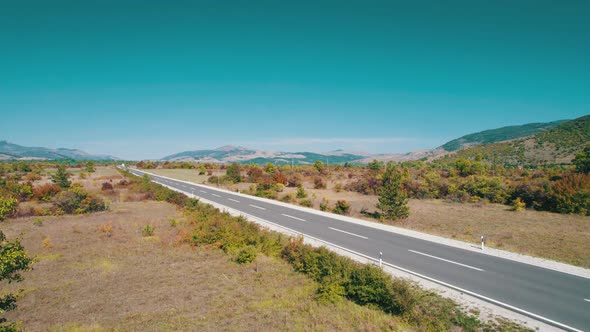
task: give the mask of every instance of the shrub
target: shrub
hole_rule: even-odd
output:
[[[348,215],[350,210],[350,205],[347,201],[343,200],[338,200],[335,205],[332,211],[334,213],[342,215]]]
[[[24,180],[29,181],[36,181],[41,180],[41,176],[38,174],[34,173],[30,172],[32,173],[27,173],[23,178]]]
[[[103,182],[101,188],[102,191],[113,191],[113,185],[109,182]]]
[[[238,254],[236,258],[236,262],[240,264],[245,264],[250,263],[255,260],[257,256],[257,252],[255,247],[250,245],[241,249],[238,253]]]
[[[0,231],[0,281],[7,281],[8,283],[19,282],[23,280],[21,273],[29,270],[31,265],[33,264],[33,259],[29,257],[18,239],[11,241],[7,240],[7,239],[2,231]],[[16,304],[17,296],[2,289],[0,292],[0,313],[13,310],[17,307]],[[5,318],[0,318],[0,331],[21,331],[14,323],[7,323]]]
[[[287,186],[290,187],[298,187],[302,186],[303,182],[303,180],[302,176],[298,173],[295,173],[289,176]]]
[[[314,178],[314,189],[324,189],[326,188],[326,184],[323,178],[318,176]]]
[[[302,206],[307,207],[311,207],[309,208],[313,207],[313,202],[309,199],[303,199],[298,203]]]
[[[282,202],[291,203],[294,201],[294,196],[291,194],[287,194],[283,196],[280,199]]]
[[[307,196],[307,194],[304,187],[303,186],[299,186],[296,193],[296,198],[300,199],[302,198],[306,198]]]
[[[155,231],[155,227],[148,224],[144,226],[141,231],[143,237],[148,237],[153,236]]]
[[[18,201],[16,199],[9,197],[4,197],[0,196],[0,222],[11,216],[14,212],[15,213],[18,205]]]
[[[109,237],[111,237],[113,232],[113,226],[111,221],[108,222],[99,226],[99,230],[103,233],[104,233]]]
[[[83,172],[80,172],[79,174],[79,178],[82,179],[86,179],[87,177],[87,173]]]
[[[55,196],[53,200],[53,203],[56,209],[62,211],[67,214],[79,214],[102,211],[107,209],[105,202],[101,199],[87,192],[81,187],[76,186],[66,191],[62,191]]]
[[[336,183],[333,190],[337,193],[341,192],[343,190],[343,186],[340,182]]]
[[[320,210],[323,211],[327,211],[329,207],[329,201],[325,198],[323,198],[319,205]]]
[[[521,211],[525,209],[526,205],[519,197],[513,201],[511,209],[513,211]]]

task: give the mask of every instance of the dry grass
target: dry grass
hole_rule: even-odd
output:
[[[111,204],[110,211],[78,216],[44,217],[42,226],[34,226],[35,217],[8,220],[0,225],[8,237],[22,236],[22,243],[30,254],[39,258],[33,270],[26,273],[24,282],[10,285],[12,289],[23,288],[17,309],[4,315],[11,321],[22,321],[26,330],[75,331],[133,330],[240,330],[364,330],[371,331],[404,329],[405,325],[396,318],[346,301],[334,305],[317,303],[313,298],[317,285],[282,262],[261,256],[257,259],[258,273],[255,264],[238,266],[220,251],[190,247],[176,241],[185,223],[180,212],[171,204],[149,201],[133,202],[117,201]],[[142,237],[141,229],[148,224],[155,226],[155,236]],[[44,239],[51,239],[52,247],[44,245]],[[169,221],[173,218],[179,221],[174,228]],[[92,187],[92,178],[87,184]]]
[[[584,267],[590,268],[590,217],[574,215],[567,215],[529,210],[518,212],[510,211],[508,206],[496,204],[472,204],[448,203],[441,200],[410,200],[410,217],[406,220],[396,222],[394,225],[423,232],[477,244],[481,235],[486,235],[489,246],[524,254],[555,260]],[[375,221],[360,214],[363,207],[372,213],[378,201],[377,196],[343,191],[338,193],[333,190],[336,181],[344,184],[345,180],[341,179],[328,181],[328,189],[313,189],[313,183],[305,182],[306,190],[314,208],[318,209],[323,197],[330,201],[330,210],[337,200],[347,200],[351,206],[351,216],[368,220]],[[191,175],[197,171],[180,169],[176,170],[151,170],[160,175],[168,172],[169,176],[190,181]],[[246,190],[250,183],[242,183],[225,188],[232,190]],[[296,188],[287,188],[279,194],[279,198],[287,194],[295,194]]]

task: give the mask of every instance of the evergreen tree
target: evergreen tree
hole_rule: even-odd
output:
[[[53,182],[62,188],[69,188],[71,184],[69,180],[70,173],[67,172],[65,166],[63,165],[59,165],[55,174],[51,176]]]
[[[381,210],[383,216],[387,219],[394,220],[400,218],[405,218],[409,216],[409,208],[407,204],[408,199],[406,191],[402,188],[403,174],[399,172],[393,163],[389,163],[384,173],[382,181],[383,183],[381,187],[378,191],[379,198],[379,202],[376,207]]]

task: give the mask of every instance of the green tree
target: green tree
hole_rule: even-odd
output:
[[[63,165],[59,165],[55,174],[51,176],[53,182],[62,188],[69,188],[71,185],[71,181],[69,181],[70,173],[66,171],[66,167]]]
[[[580,173],[589,174],[590,174],[590,145],[589,145],[584,148],[584,150],[576,154],[575,158],[572,161],[576,168],[576,172]]]
[[[226,177],[232,181],[232,182],[237,183],[241,182],[242,179],[240,171],[240,165],[236,163],[233,163],[227,167],[226,172]]]
[[[371,170],[377,172],[381,171],[382,168],[383,170],[384,165],[385,164],[381,161],[374,159],[374,160],[368,163],[367,167]]]
[[[95,165],[94,161],[88,161],[85,166],[85,171],[89,173],[92,173],[96,171]]]
[[[384,217],[393,220],[400,218],[405,218],[409,216],[409,208],[407,204],[408,199],[405,191],[402,186],[404,176],[396,167],[393,163],[389,163],[386,168],[382,181],[382,186],[378,189],[379,201],[377,208],[381,210]]]
[[[33,260],[26,253],[19,240],[12,241],[8,241],[2,231],[0,231],[0,281],[6,281],[9,283],[22,281],[23,279],[20,273],[29,270]],[[0,296],[0,313],[16,309],[16,302],[17,298],[15,294],[10,293],[3,289]],[[17,331],[18,329],[14,323],[7,323],[5,319],[0,319],[0,331]]]

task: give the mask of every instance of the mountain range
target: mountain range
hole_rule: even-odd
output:
[[[106,155],[94,155],[80,150],[74,149],[59,148],[55,149],[43,147],[27,147],[15,144],[5,141],[0,141],[0,160],[61,160],[65,159],[80,160],[118,160],[118,158]]]
[[[360,163],[367,163],[373,160],[392,161],[431,160],[439,159],[448,160],[459,158],[471,159],[479,156],[491,162],[508,165],[566,164],[571,162],[576,153],[590,143],[590,115],[571,120],[563,120],[545,123],[535,123],[492,129],[466,135],[448,142],[436,148],[395,154],[374,154],[341,150],[322,153],[306,152],[289,152],[258,150],[237,146],[228,145],[215,149],[186,151],[163,157],[162,161],[182,161],[212,163],[244,163],[264,164],[268,163],[305,165],[320,161],[330,164],[342,164],[347,162]],[[63,159],[86,160],[119,160],[115,157],[104,155],[93,155],[80,150],[60,148],[54,149],[39,147],[26,147],[0,140],[0,160],[56,160]]]
[[[562,120],[546,123],[536,123],[498,128],[470,134],[461,137],[450,141],[437,148],[431,149],[414,151],[406,153],[386,154],[375,154],[344,151],[340,150],[324,153],[298,152],[280,152],[248,149],[248,148],[230,145],[211,150],[204,150],[186,151],[164,157],[162,160],[173,161],[207,162],[214,163],[245,163],[264,164],[268,163],[283,164],[311,164],[318,160],[327,163],[339,164],[347,162],[362,163],[367,163],[373,160],[390,161],[432,160],[445,157],[451,158],[460,152],[464,154],[472,148],[529,137],[533,137],[576,120]]]

